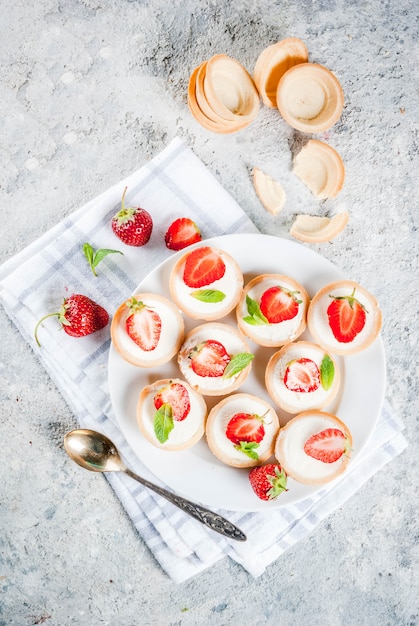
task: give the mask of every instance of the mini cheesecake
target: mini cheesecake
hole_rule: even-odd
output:
[[[364,288],[355,281],[341,280],[327,285],[317,292],[311,301],[308,312],[308,328],[314,340],[326,350],[339,355],[349,355],[357,353],[368,347],[376,338],[380,331],[382,323],[382,315],[377,300]]]
[[[292,418],[280,431],[275,444],[275,456],[288,476],[301,483],[310,484],[323,484],[331,481],[344,472],[350,459],[352,436],[347,426],[336,416],[330,413],[314,410],[309,410],[301,413]]]
[[[207,415],[207,407],[204,398],[190,387],[185,381],[178,379],[161,379],[143,388],[140,394],[137,409],[137,422],[142,433],[154,446],[167,450],[179,450],[189,448],[199,441],[205,432],[205,422]]]
[[[306,314],[309,302],[309,297],[304,287],[288,276],[277,274],[263,274],[252,279],[244,288],[239,302],[236,308],[236,313],[238,325],[243,334],[261,346],[270,347],[279,347],[297,339],[304,331],[306,327]]]
[[[226,252],[213,247],[204,245],[182,254],[175,264],[170,275],[169,288],[172,299],[183,312],[193,319],[200,319],[208,321],[213,321],[224,317],[236,306],[241,294],[243,286],[243,276],[240,268],[236,261]]]
[[[167,362],[177,353],[184,337],[184,323],[183,318],[177,307],[168,299],[160,295],[149,293],[138,293],[129,298],[119,306],[113,317],[111,328],[111,340],[117,352],[128,362],[138,367],[154,367]]]
[[[272,355],[268,363],[265,373],[265,382],[268,393],[277,406],[289,413],[296,414],[309,409],[320,409],[331,403],[339,390],[340,374],[335,359],[321,347],[308,341],[298,341],[288,344]]]
[[[247,393],[236,393],[225,398],[213,407],[209,414],[206,426],[206,436],[209,448],[217,458],[227,465],[239,468],[246,468],[260,465],[266,461],[273,455],[276,437],[279,429],[279,422],[277,414],[270,404],[258,397]]]
[[[221,396],[226,395],[237,389],[246,379],[250,371],[254,355],[250,353],[247,343],[237,330],[232,326],[218,322],[208,322],[192,329],[186,336],[178,355],[178,365],[183,376],[196,391],[206,396]]]

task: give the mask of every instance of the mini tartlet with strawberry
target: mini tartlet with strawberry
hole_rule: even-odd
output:
[[[295,414],[311,409],[320,409],[330,404],[335,398],[339,388],[340,380],[340,374],[335,358],[318,345],[307,341],[296,341],[288,344],[272,355],[268,362],[265,372],[265,382],[268,393],[277,406],[288,413]]]
[[[309,297],[304,287],[289,276],[278,274],[263,274],[252,279],[244,288],[239,302],[236,309],[237,322],[242,333],[259,345],[267,347],[279,347],[297,339],[304,331],[306,327],[306,316],[309,303]]]
[[[236,390],[246,379],[250,371],[254,356],[249,350],[247,342],[233,326],[218,322],[209,322],[195,327],[187,334],[178,354],[178,365],[183,376],[195,390],[204,395],[211,396],[224,396]]]
[[[206,427],[206,436],[209,448],[217,458],[227,465],[239,468],[245,468],[254,467],[265,462],[273,455],[275,443],[279,428],[279,419],[273,407],[263,399],[247,393],[237,393],[224,398],[212,408],[208,416]]]
[[[189,384],[180,379],[163,379],[155,381],[141,390],[137,407],[137,420],[140,430],[149,442],[158,447],[169,451],[186,449],[196,444],[204,434],[207,414],[207,407],[204,398],[191,388]]]
[[[346,424],[335,415],[331,413],[315,410],[309,410],[301,413],[292,418],[280,431],[275,444],[275,457],[288,476],[301,483],[315,485],[327,483],[333,480],[345,471],[349,463],[352,447],[352,436]]]
[[[382,314],[376,298],[355,281],[343,280],[326,285],[316,293],[311,302],[308,311],[308,328],[314,340],[326,350],[339,355],[350,355],[360,352],[368,347],[376,338],[380,331],[382,323]]]
[[[233,310],[237,304],[243,288],[243,277],[240,267],[232,256],[224,251],[207,245],[203,245],[181,255],[175,264],[171,272],[169,284],[170,293],[173,300],[183,312],[193,319],[211,321],[217,320],[225,316]]]
[[[178,351],[184,337],[184,323],[183,318],[178,309],[170,300],[157,294],[149,293],[139,293],[130,297],[119,306],[114,315],[111,326],[111,337],[113,345],[118,353],[128,362],[138,367],[154,367],[168,362]]]

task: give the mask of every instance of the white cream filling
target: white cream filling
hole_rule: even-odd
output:
[[[355,289],[355,298],[366,308],[366,321],[363,330],[349,343],[339,342],[334,336],[329,324],[327,310],[333,299],[329,297],[329,292],[318,300],[312,308],[311,317],[311,326],[316,333],[331,349],[336,348],[341,348],[347,346],[351,349],[356,348],[362,345],[370,334],[374,331],[375,320],[374,307],[370,301],[360,290]],[[353,288],[343,287],[341,288],[335,288],[330,291],[330,295],[337,296],[351,296]]]
[[[249,334],[264,340],[279,342],[284,341],[293,340],[296,336],[297,331],[305,314],[305,306],[301,304],[295,317],[289,320],[285,320],[279,323],[270,324],[252,325],[244,323],[248,329]],[[260,305],[260,300],[263,293],[268,289],[278,285],[290,291],[295,291],[295,286],[282,280],[279,283],[277,279],[267,278],[257,284],[248,291],[247,295],[254,300]],[[246,299],[243,300],[240,310],[240,317],[243,318],[249,315],[247,308]],[[297,292],[296,296],[299,300]]]
[[[221,253],[221,255],[226,267],[224,275],[222,278],[200,288],[191,288],[186,285],[183,278],[185,263],[181,263],[176,273],[174,274],[171,288],[181,306],[192,311],[197,315],[204,315],[211,312],[216,314],[226,309],[226,307],[232,308],[236,303],[238,296],[238,292],[242,287],[241,273],[237,274],[237,267]],[[191,295],[193,292],[208,289],[221,291],[226,296],[221,302],[204,302]]]
[[[209,324],[208,327],[201,330],[188,339],[183,345],[179,354],[179,366],[183,374],[192,387],[204,389],[210,391],[218,390],[222,391],[231,386],[233,382],[241,372],[229,378],[224,378],[223,376],[211,377],[203,377],[196,374],[191,367],[191,361],[188,357],[190,350],[202,342],[210,339],[220,342],[224,347],[229,355],[234,356],[244,352],[248,352],[248,348],[238,336],[227,330],[218,326],[213,330]]]
[[[190,403],[190,411],[184,420],[181,421],[173,420],[174,426],[173,430],[169,434],[167,443],[176,446],[181,445],[190,440],[201,428],[203,429],[205,415],[202,400],[196,392],[188,388]],[[157,411],[154,405],[154,398],[160,389],[153,389],[144,399],[141,406],[142,424],[145,430],[151,438],[157,439],[154,430],[154,417]],[[162,388],[167,385],[162,385]]]
[[[323,416],[314,416],[305,418],[297,418],[294,423],[289,423],[286,428],[280,431],[279,437],[279,441],[281,441],[282,451],[281,455],[286,463],[288,469],[307,479],[323,479],[335,473],[342,463],[342,457],[333,463],[325,463],[310,456],[304,452],[304,446],[309,437],[326,429],[331,428],[338,428],[335,422]]]
[[[280,358],[276,362],[272,372],[271,381],[277,396],[285,403],[294,407],[298,413],[304,410],[313,409],[320,406],[324,406],[328,397],[334,389],[334,382],[327,392],[320,384],[316,390],[309,392],[304,392],[292,391],[285,386],[284,379],[287,366],[290,361],[302,358],[307,358],[312,360],[317,366],[320,373],[321,362],[326,354],[310,346],[301,347],[291,345],[290,349]]]
[[[126,332],[126,320],[132,312],[128,306],[121,316],[117,329],[118,337],[122,350],[126,351],[136,359],[153,362],[163,357],[175,349],[177,344],[179,333],[179,319],[176,311],[166,305],[159,299],[155,299],[151,296],[148,296],[146,301],[144,301],[147,307],[158,313],[161,319],[161,334],[156,348],[150,351],[144,351],[136,343]]]
[[[226,429],[229,422],[234,415],[238,413],[243,413],[256,414],[261,416],[265,414],[264,421],[265,434],[264,437],[255,450],[259,457],[265,455],[271,447],[278,428],[276,420],[276,415],[273,409],[258,399],[247,396],[241,399],[239,393],[238,397],[234,395],[230,397],[228,402],[219,408],[211,427],[212,436],[221,454],[233,460],[242,461],[250,458],[247,455],[235,448],[235,444],[226,437]]]

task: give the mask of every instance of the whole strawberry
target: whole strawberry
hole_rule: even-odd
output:
[[[126,208],[124,200],[127,188],[125,186],[121,201],[121,208],[117,214],[113,217],[111,223],[113,231],[120,240],[127,245],[139,247],[144,245],[149,241],[153,227],[153,222],[151,216],[146,210],[139,207],[135,208]]]
[[[287,476],[285,472],[279,464],[267,464],[269,465],[259,466],[252,469],[249,474],[249,481],[254,491],[259,498],[265,501],[273,500],[283,492],[287,490]]]
[[[79,294],[74,294],[64,300],[60,310],[46,315],[39,320],[35,328],[35,338],[39,347],[38,330],[41,323],[49,317],[56,316],[67,334],[74,337],[82,337],[93,333],[105,327],[109,321],[109,316],[106,310],[98,304],[86,296]]]

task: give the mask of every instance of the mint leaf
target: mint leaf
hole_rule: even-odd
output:
[[[174,427],[174,423],[172,409],[171,405],[165,402],[158,410],[155,414],[154,419],[154,432],[157,438],[160,443],[165,443]]]
[[[221,291],[217,290],[205,289],[198,290],[192,291],[190,295],[199,300],[203,302],[214,303],[220,302],[225,299],[226,295]]]
[[[330,389],[333,383],[335,370],[333,362],[331,358],[326,354],[323,359],[321,363],[320,370],[320,380],[322,386],[326,391]]]
[[[223,374],[223,378],[230,378],[234,376],[243,370],[253,359],[254,355],[250,353],[239,353],[232,358],[226,367]]]
[[[244,317],[242,320],[251,325],[260,325],[269,324],[268,320],[263,314],[258,303],[254,300],[248,295],[246,297],[246,302],[247,308],[249,315]]]
[[[235,448],[236,449],[242,452],[246,455],[252,459],[257,460],[259,458],[257,453],[255,450],[259,447],[259,443],[255,442],[251,442],[242,441],[241,440],[239,444],[234,446]]]
[[[95,251],[93,247],[88,243],[83,243],[83,251],[85,256],[94,275],[97,276],[96,269],[97,266],[107,255],[115,253],[119,254],[123,254],[120,250],[106,249],[99,249]]]

